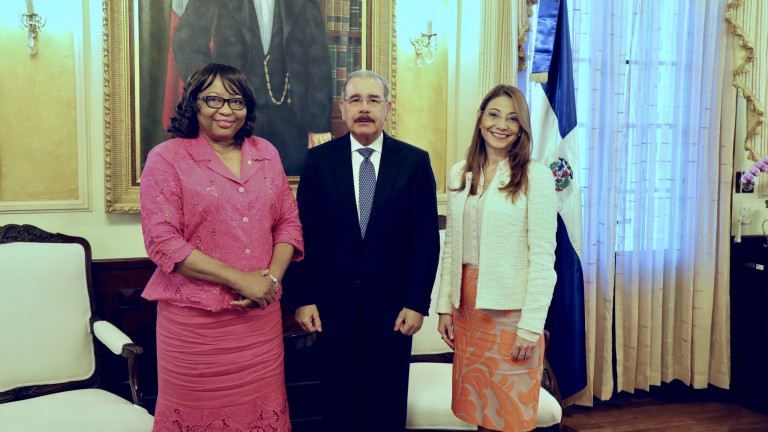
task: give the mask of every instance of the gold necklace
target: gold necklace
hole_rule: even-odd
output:
[[[289,79],[289,75],[286,71],[285,76],[285,82],[283,91],[280,101],[276,100],[273,94],[271,86],[269,70],[268,69],[268,61],[271,55],[272,54],[268,54],[263,62],[266,79],[266,82],[269,96],[272,102],[276,105],[281,105],[285,100],[288,93],[290,86]],[[291,103],[291,99],[289,95],[287,101],[290,106]]]

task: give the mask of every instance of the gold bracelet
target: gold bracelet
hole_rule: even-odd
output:
[[[270,273],[267,273],[266,277],[270,278],[275,289],[279,289],[280,285],[280,283],[276,277]]]

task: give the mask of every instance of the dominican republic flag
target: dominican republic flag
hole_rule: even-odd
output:
[[[566,0],[540,0],[531,74],[531,80],[541,84],[534,84],[531,90],[533,149],[533,158],[551,168],[558,197],[558,219],[556,261],[557,280],[545,327],[550,333],[550,343],[547,347],[547,358],[553,371],[563,399],[573,396],[587,386],[585,316],[584,307],[584,279],[580,260],[582,251],[582,211],[579,181],[580,168],[573,72]]]

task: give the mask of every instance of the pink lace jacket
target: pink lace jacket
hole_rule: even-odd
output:
[[[217,156],[203,137],[193,139],[175,138],[160,144],[149,153],[141,178],[140,193],[141,217],[145,246],[150,259],[159,265],[142,295],[149,300],[159,300],[216,311],[233,308],[228,303],[235,298],[228,287],[188,278],[173,272],[175,264],[185,259],[194,249],[243,271],[251,271],[268,268],[275,243],[289,243],[295,247],[294,260],[303,259],[303,240],[297,205],[282,166],[277,150],[265,139],[253,137],[243,141],[241,175],[239,180]]]

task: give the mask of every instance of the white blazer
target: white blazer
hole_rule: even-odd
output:
[[[539,162],[531,161],[528,171],[529,190],[527,195],[519,195],[514,205],[506,192],[498,190],[510,180],[510,169],[507,161],[501,161],[486,193],[479,247],[479,267],[476,308],[481,309],[506,310],[522,309],[522,315],[518,327],[538,334],[542,333],[556,280],[556,274],[554,269],[557,221],[557,200],[553,178],[550,170]],[[448,204],[445,242],[441,266],[441,280],[436,309],[438,313],[450,313],[459,306],[462,268],[463,213],[473,175],[467,172],[466,187],[460,191],[448,191]],[[449,185],[453,189],[460,186],[465,160],[452,166]]]

